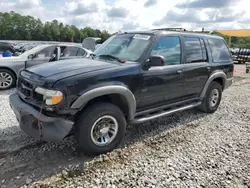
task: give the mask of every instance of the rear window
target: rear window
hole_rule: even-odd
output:
[[[225,40],[219,39],[208,39],[209,44],[212,54],[213,62],[217,63],[220,62],[226,62],[231,60],[231,57],[228,49],[224,41]]]

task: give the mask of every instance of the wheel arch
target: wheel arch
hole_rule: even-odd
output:
[[[136,109],[136,102],[135,98],[133,94],[126,86],[122,85],[101,85],[103,86],[98,86],[87,91],[82,94],[71,106],[71,108],[76,109],[81,109],[81,110],[89,104],[90,104],[97,101],[107,101],[118,106],[126,115],[128,120],[130,120],[134,119],[134,117]]]
[[[15,79],[17,79],[17,75],[15,71],[12,69],[8,67],[0,66],[0,69],[5,69],[11,71],[15,77]]]
[[[203,99],[205,95],[210,84],[214,81],[215,81],[221,84],[222,88],[223,91],[224,89],[227,78],[226,74],[222,71],[215,71],[217,72],[213,72],[208,79],[201,93],[200,98]]]

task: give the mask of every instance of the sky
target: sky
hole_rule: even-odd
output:
[[[245,29],[249,28],[250,20],[250,11],[248,11],[250,3],[250,0],[0,0],[0,12],[5,12],[14,11],[24,15],[30,15],[39,18],[43,21],[51,21],[55,19],[66,24],[75,25],[80,28],[89,26],[95,29],[106,30],[110,32],[138,30],[146,30],[158,28],[175,27],[179,27],[191,30],[201,30],[204,26],[205,30],[226,29]]]

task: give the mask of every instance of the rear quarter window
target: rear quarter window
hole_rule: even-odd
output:
[[[231,61],[231,57],[228,49],[226,45],[224,40],[220,39],[208,39],[208,41],[211,51],[214,64],[215,63],[226,62]]]

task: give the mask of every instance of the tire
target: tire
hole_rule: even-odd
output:
[[[249,73],[249,69],[246,69],[246,73]]]
[[[207,113],[214,113],[217,109],[219,107],[222,95],[222,86],[217,82],[212,82],[209,87],[206,93],[204,98],[203,99],[202,104],[197,108],[201,111]],[[214,96],[214,99],[216,98],[215,95],[216,93],[217,95],[217,100],[213,100],[212,101],[212,96]]]
[[[89,155],[96,155],[106,153],[113,150],[113,149],[117,148],[122,141],[124,137],[126,129],[126,121],[123,112],[116,106],[110,103],[97,103],[90,106],[85,110],[81,112],[76,122],[76,139],[78,143],[78,148],[86,154]],[[102,126],[106,126],[110,123],[104,123],[100,124],[99,121],[110,121],[113,129],[109,128],[108,129],[102,128],[98,129],[98,125]],[[105,136],[96,136],[96,134],[105,134],[114,139],[107,142],[108,138],[107,140]],[[100,141],[106,141],[107,143],[101,145]],[[113,136],[110,136],[112,132]],[[95,138],[98,137],[99,139]],[[117,129],[114,128],[117,127]]]
[[[0,69],[0,90],[6,90],[12,88],[16,83],[16,78],[15,74],[11,71],[7,69]]]

